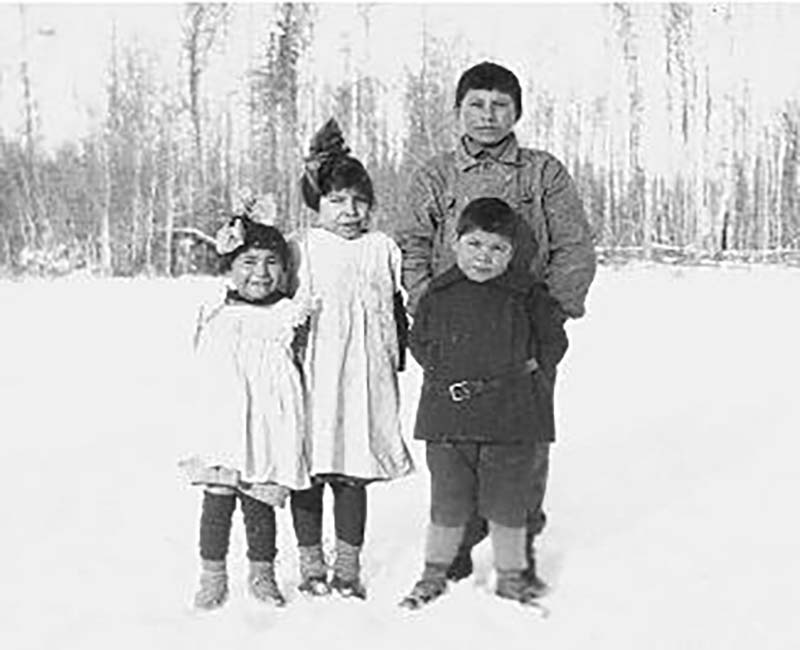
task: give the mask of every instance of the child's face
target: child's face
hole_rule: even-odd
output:
[[[363,234],[369,217],[369,202],[354,189],[343,189],[341,190],[333,190],[320,198],[319,213],[319,225],[324,228],[346,239],[355,239]]]
[[[250,248],[238,255],[233,262],[229,274],[230,278],[239,294],[249,300],[262,300],[280,288],[284,273],[284,269],[279,256],[273,251],[268,249]]]
[[[491,233],[480,229],[477,229],[460,235],[453,243],[453,247],[456,257],[456,263],[463,273],[472,281],[482,283],[497,277],[506,270],[513,256],[513,244],[506,236],[495,233]]]
[[[496,90],[474,89],[469,89],[464,96],[459,110],[462,132],[483,145],[492,145],[502,140],[512,131],[517,120],[516,108],[512,96]]]

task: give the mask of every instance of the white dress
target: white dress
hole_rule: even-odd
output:
[[[401,252],[392,239],[380,232],[371,232],[351,241],[320,228],[310,228],[294,237],[291,243],[297,286],[295,298],[315,303],[304,361],[307,388],[311,474],[333,473],[368,479],[391,479],[413,472],[413,462],[401,434],[397,372],[399,352],[394,312],[394,293],[400,290]]]
[[[310,310],[287,297],[271,305],[225,304],[223,300],[201,307],[198,317],[198,330],[195,338],[196,382],[192,406],[193,410],[190,451],[180,463],[192,481],[201,482],[209,475],[207,469],[221,467],[222,476],[233,476],[248,483],[275,484],[292,489],[304,489],[310,486],[306,439],[306,421],[303,384],[300,371],[295,364],[291,347],[295,327],[306,320]]]

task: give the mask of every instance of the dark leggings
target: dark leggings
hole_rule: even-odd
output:
[[[217,494],[204,491],[200,528],[200,555],[202,559],[216,561],[224,560],[228,553],[233,514],[236,506],[237,494]],[[247,558],[252,561],[273,561],[276,555],[276,526],[274,507],[239,492],[238,497],[240,501],[244,519],[247,543]]]
[[[331,480],[330,485],[333,492],[334,502],[334,519],[336,538],[354,546],[363,546],[367,508],[366,485],[355,485]],[[321,482],[308,489],[292,492],[290,501],[293,523],[299,546],[312,546],[321,544],[322,538],[323,506],[323,492],[325,483]]]

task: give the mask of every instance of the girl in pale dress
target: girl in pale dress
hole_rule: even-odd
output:
[[[263,602],[282,606],[285,601],[275,581],[276,527],[274,506],[283,506],[290,489],[303,489],[310,485],[305,443],[306,425],[303,381],[293,345],[298,327],[308,319],[309,310],[285,295],[288,246],[279,230],[237,215],[217,234],[217,248],[228,283],[217,299],[199,309],[195,342],[198,369],[191,432],[191,453],[179,462],[191,483],[204,486],[200,527],[201,585],[194,602],[198,609],[213,609],[223,604],[228,594],[226,563],[233,514],[238,500],[243,512],[250,565],[248,584],[251,595]]]
[[[370,178],[360,161],[348,155],[338,124],[331,119],[314,138],[300,186],[305,203],[319,215],[315,226],[300,231],[290,242],[296,299],[316,300],[319,308],[312,314],[304,360],[309,421],[309,452],[313,486],[291,494],[291,510],[300,553],[301,591],[311,595],[327,595],[332,589],[344,596],[367,597],[360,576],[360,555],[363,544],[367,510],[367,483],[398,478],[414,470],[411,457],[401,435],[397,371],[401,370],[406,324],[400,281],[401,251],[389,236],[367,228],[375,196]],[[323,492],[326,483],[332,488],[336,546],[330,582],[322,546]]]

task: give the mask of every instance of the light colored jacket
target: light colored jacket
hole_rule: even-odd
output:
[[[544,281],[566,316],[576,318],[584,315],[586,295],[596,271],[596,259],[590,227],[574,183],[564,165],[548,152],[520,147],[512,133],[512,140],[497,159],[472,157],[461,141],[455,150],[436,155],[414,174],[410,189],[410,210],[401,216],[397,237],[403,256],[403,283],[409,294],[409,309],[412,314],[432,278],[441,274],[454,263],[451,243],[459,214],[471,200],[485,196],[500,197],[521,215],[525,229],[514,263],[529,269],[537,280]]]

